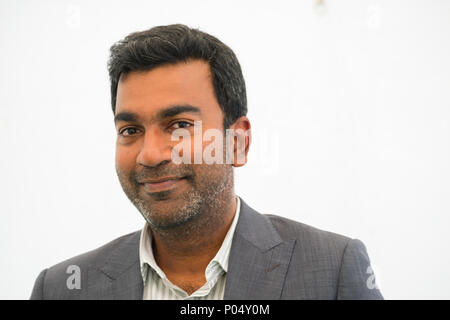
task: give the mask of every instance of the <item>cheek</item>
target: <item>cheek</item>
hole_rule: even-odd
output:
[[[117,170],[123,172],[128,172],[135,167],[136,157],[133,152],[127,148],[123,148],[117,145],[116,150],[115,158],[116,168]]]

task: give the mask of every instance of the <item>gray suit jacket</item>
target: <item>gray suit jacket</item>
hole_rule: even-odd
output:
[[[231,247],[224,299],[384,299],[374,284],[374,276],[370,271],[370,261],[364,244],[359,240],[317,229],[307,225],[274,215],[262,215],[251,208],[241,199],[241,210]],[[140,271],[139,252],[140,230],[117,239],[97,249],[70,259],[42,271],[37,278],[30,299],[143,299],[143,282]],[[78,266],[80,273],[80,289],[67,286],[69,266]]]

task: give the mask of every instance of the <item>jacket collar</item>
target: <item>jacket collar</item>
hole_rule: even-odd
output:
[[[140,230],[130,235],[125,241],[121,241],[99,269],[109,280],[106,283],[106,287],[101,294],[107,299],[140,300],[143,296],[143,281],[140,270],[139,261],[139,248]]]
[[[227,276],[224,299],[279,299],[281,296],[284,282],[295,243],[295,239],[291,239],[283,240],[272,224],[268,217],[257,212],[249,206],[241,199],[241,213],[233,240],[230,254],[229,269]]]

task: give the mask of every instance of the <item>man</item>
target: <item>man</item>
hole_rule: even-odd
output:
[[[233,168],[246,164],[251,139],[250,124],[247,113],[245,84],[239,63],[231,49],[214,37],[183,25],[169,25],[131,34],[111,47],[109,65],[112,105],[117,133],[116,158],[116,171],[124,192],[146,220],[143,229],[115,240],[100,248],[73,258],[42,271],[36,281],[31,298],[37,299],[383,299],[375,283],[366,249],[361,241],[318,229],[274,215],[261,215],[234,194]]]

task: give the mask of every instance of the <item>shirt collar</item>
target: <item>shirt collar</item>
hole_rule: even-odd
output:
[[[152,247],[152,239],[150,225],[146,223],[141,232],[139,252],[141,272],[145,284],[147,277],[147,273],[149,265],[162,279],[167,279],[167,277],[157,264],[154,257]],[[220,248],[213,259],[211,260],[206,269],[206,278],[208,279],[212,269],[217,264],[227,273],[230,251],[233,237],[239,217],[241,202],[239,196],[236,196],[237,202],[236,211],[231,225]]]

